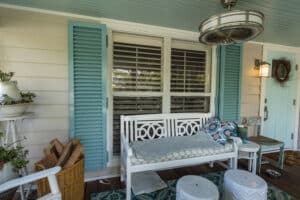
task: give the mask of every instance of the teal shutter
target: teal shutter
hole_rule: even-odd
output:
[[[70,138],[76,137],[80,139],[83,145],[85,154],[85,171],[93,171],[105,167],[107,162],[106,137],[106,34],[106,29],[105,25],[79,22],[69,22],[69,76],[70,106]]]
[[[218,79],[217,86],[218,84],[217,93],[218,95],[217,115],[221,120],[230,121],[236,121],[240,119],[240,92],[241,88],[242,68],[242,45],[227,45],[218,47]]]

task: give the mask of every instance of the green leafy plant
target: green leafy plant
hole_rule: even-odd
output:
[[[10,81],[14,74],[14,72],[10,72],[6,73],[0,70],[0,79],[2,82],[6,81]]]
[[[29,103],[33,102],[33,100],[36,96],[34,93],[30,92],[21,92],[20,95],[21,93],[22,101],[21,99],[22,103]]]
[[[14,146],[15,143],[11,143],[11,144],[4,145],[0,147],[0,169],[2,169],[3,165],[8,162],[12,162],[11,163],[13,167],[13,170],[17,172],[19,170],[23,168],[27,165],[29,161],[27,160],[28,150],[25,150],[24,147],[19,145],[15,147]],[[3,137],[3,133],[1,133],[0,136],[1,139]],[[17,141],[17,143],[21,142],[22,140],[21,141]],[[25,140],[26,138],[22,139]]]

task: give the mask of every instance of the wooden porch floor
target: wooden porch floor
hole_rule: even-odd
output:
[[[300,166],[285,166],[284,170],[281,171],[282,175],[279,179],[273,179],[269,177],[265,174],[265,169],[270,168],[277,169],[267,164],[262,166],[262,173],[259,175],[263,178],[269,183],[277,187],[300,200]],[[220,171],[224,170],[224,168],[216,164],[213,168],[210,168],[207,163],[206,165],[201,165],[197,166],[180,168],[168,170],[160,171],[158,172],[163,180],[170,180],[179,178],[185,175],[196,175],[203,174],[211,172]],[[85,184],[85,200],[90,200],[90,193],[101,192],[111,190],[124,188],[125,186],[120,181],[119,177],[108,179],[111,184],[102,184],[98,181],[89,182]],[[239,165],[240,168],[246,167],[245,162],[240,162]]]

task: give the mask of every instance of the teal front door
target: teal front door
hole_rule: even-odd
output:
[[[293,53],[274,51],[268,51],[267,54],[267,61],[272,64],[272,60],[284,59],[290,61],[291,68],[288,80],[282,83],[276,80],[274,76],[266,79],[265,89],[264,112],[264,117],[262,135],[279,140],[285,142],[285,148],[293,148],[293,142],[295,126],[296,108],[296,93],[297,95],[296,86],[297,82],[296,63],[296,55],[297,54]],[[270,71],[276,66],[272,65]]]

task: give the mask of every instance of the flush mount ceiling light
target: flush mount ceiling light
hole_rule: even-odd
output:
[[[221,0],[223,7],[227,8],[228,12],[213,16],[202,22],[199,28],[200,33],[199,42],[209,45],[224,45],[238,43],[252,39],[259,35],[263,31],[263,27],[264,15],[260,12],[254,10],[250,10],[242,11],[238,10],[232,11],[231,9],[237,2],[237,0]]]

